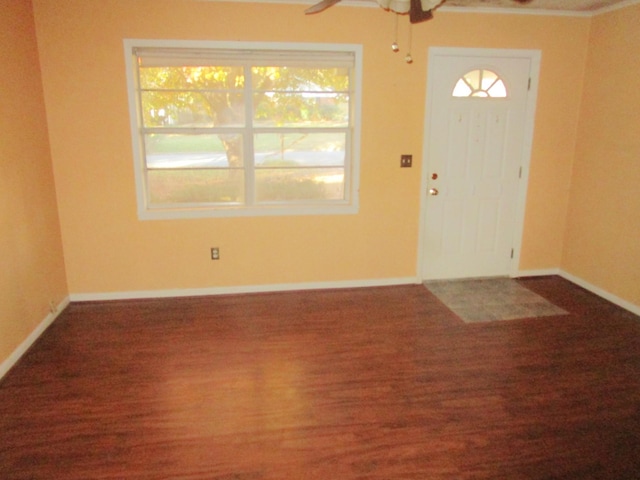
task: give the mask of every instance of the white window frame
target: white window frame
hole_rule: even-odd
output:
[[[354,214],[358,212],[359,203],[360,134],[362,94],[362,46],[357,44],[283,43],[169,40],[132,39],[124,39],[124,47],[135,180],[138,218],[142,220],[219,217],[299,215],[323,215]],[[142,139],[142,126],[137,81],[136,48],[164,48],[244,50],[254,52],[272,52],[280,50],[302,52],[351,52],[354,57],[353,75],[350,80],[350,97],[351,109],[349,127],[349,134],[345,153],[344,200],[310,203],[289,203],[262,205],[192,205],[178,204],[158,206],[148,205],[146,183],[144,143]]]

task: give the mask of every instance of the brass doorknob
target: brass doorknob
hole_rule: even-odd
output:
[[[439,193],[438,189],[434,188],[430,188],[429,190],[429,194],[433,196],[437,196]]]

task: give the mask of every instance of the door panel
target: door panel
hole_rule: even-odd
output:
[[[527,58],[458,56],[439,55],[430,60],[430,83],[431,107],[429,112],[427,142],[427,189],[437,189],[437,195],[427,195],[425,211],[422,272],[425,279],[456,278],[508,275],[510,268],[516,219],[516,208],[526,120],[527,94],[531,60]],[[461,77],[474,69],[495,71],[507,87],[507,96],[503,98],[479,97],[452,97],[453,88]]]

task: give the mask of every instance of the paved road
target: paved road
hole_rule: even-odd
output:
[[[199,168],[228,167],[227,155],[223,153],[179,153],[177,154],[155,154],[147,155],[147,165],[151,168]],[[312,167],[317,166],[344,166],[344,152],[340,151],[323,152],[311,151],[303,152],[285,152],[284,156],[285,160],[296,161],[299,165]],[[256,155],[256,165],[261,165],[267,160],[279,158],[279,153],[261,153]]]
[[[147,165],[151,168],[212,168],[217,167],[224,168],[230,166],[225,153],[164,153],[163,154],[147,155]],[[316,167],[339,166],[344,165],[344,152],[337,151],[335,152],[285,152],[284,157],[285,160],[296,162],[302,166]],[[279,154],[273,153],[260,153],[256,155],[256,165],[262,165],[267,160],[278,158]]]

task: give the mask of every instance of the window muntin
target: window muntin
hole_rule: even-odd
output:
[[[507,92],[505,83],[498,74],[490,70],[482,69],[475,69],[463,75],[456,83],[452,92],[452,97],[468,97],[491,98],[503,98],[507,97]]]
[[[359,114],[360,50],[351,45],[328,51],[315,45],[308,49],[282,49],[252,45],[248,48],[191,47],[187,48],[144,45],[136,46],[130,40],[129,51],[134,60],[130,74],[137,112],[134,133],[134,145],[139,157],[136,163],[139,211],[141,218],[167,218],[201,216],[325,213],[354,213],[357,209],[358,137],[357,119]]]

